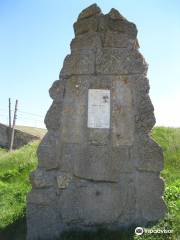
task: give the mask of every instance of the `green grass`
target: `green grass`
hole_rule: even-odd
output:
[[[0,157],[7,153],[7,149],[3,148],[0,148]]]
[[[21,149],[11,152],[7,152],[1,149],[0,153],[0,229],[3,229],[9,225],[16,221],[20,218],[24,216],[25,212],[26,204],[26,197],[27,193],[30,189],[29,176],[29,172],[33,170],[36,166],[37,162],[36,153],[35,153],[38,143],[37,141],[20,148]]]
[[[4,149],[0,149],[0,229],[3,231],[0,234],[0,239],[7,240],[25,240],[26,225],[25,222],[26,196],[31,187],[29,181],[29,172],[33,170],[37,165],[36,150],[39,142],[37,141],[27,145],[22,148],[11,153],[8,152]],[[180,239],[180,128],[173,128],[157,127],[153,129],[152,133],[153,139],[162,146],[164,154],[164,169],[161,174],[165,181],[165,190],[164,197],[168,207],[168,212],[167,217],[152,228],[154,229],[166,229],[173,230],[173,234],[145,234],[139,237],[138,236],[128,237],[128,239],[140,240],[175,240]],[[117,232],[108,232],[100,229],[98,232],[94,233],[65,233],[61,239],[65,240],[126,240],[125,236]]]
[[[180,128],[172,128],[158,127],[153,129],[153,137],[158,144],[162,147],[164,155],[164,169],[161,175],[166,180],[166,184],[174,184],[174,182],[178,181],[179,183],[180,179]]]
[[[134,237],[134,239],[139,240],[176,240],[180,239],[180,128],[155,127],[152,132],[152,136],[155,141],[162,147],[164,156],[164,169],[161,174],[165,181],[165,187],[164,198],[168,208],[168,213],[164,220],[161,221],[151,229],[164,229],[173,230],[173,234],[146,234],[139,236]]]

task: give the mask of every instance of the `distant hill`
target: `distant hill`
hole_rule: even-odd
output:
[[[13,149],[17,149],[23,146],[32,141],[41,139],[43,137],[38,133],[37,135],[37,131],[29,131],[29,132],[25,130],[23,131],[20,130],[15,128],[14,134]],[[7,125],[0,123],[0,146],[5,148],[9,148],[10,144],[11,135],[12,133],[12,129]],[[35,134],[33,133],[36,132]]]
[[[47,131],[47,129],[41,128],[32,127],[28,126],[16,126],[15,128],[22,131],[33,135],[38,137],[42,139],[46,133]]]

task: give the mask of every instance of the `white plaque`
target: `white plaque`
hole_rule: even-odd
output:
[[[89,89],[88,94],[88,127],[91,128],[110,128],[110,90],[102,89]]]

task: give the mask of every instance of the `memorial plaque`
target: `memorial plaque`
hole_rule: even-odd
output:
[[[88,127],[91,128],[110,128],[110,90],[104,89],[89,89],[88,94]]]

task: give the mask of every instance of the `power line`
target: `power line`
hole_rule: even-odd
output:
[[[25,114],[32,115],[40,117],[44,117],[45,116],[34,113],[21,111],[19,111],[21,110],[17,111]],[[0,110],[6,111],[8,110],[4,108],[0,108]],[[11,112],[13,112],[12,109]]]
[[[20,111],[19,112],[31,115],[39,116],[40,117],[44,117],[41,115],[37,114],[28,112]]]
[[[34,127],[40,127],[44,126],[44,117],[46,116],[26,111],[22,111],[18,110],[18,116],[16,116],[18,124],[23,125],[23,124]],[[8,111],[8,108],[0,107],[0,122],[1,122],[7,125],[9,124],[9,116],[10,112],[13,113],[13,112],[10,108]]]

